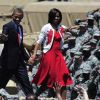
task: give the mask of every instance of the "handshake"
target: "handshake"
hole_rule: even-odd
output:
[[[41,50],[37,50],[37,51],[36,55],[32,54],[28,61],[29,66],[30,65],[33,65],[34,61],[39,61],[41,59],[42,55],[42,51]]]

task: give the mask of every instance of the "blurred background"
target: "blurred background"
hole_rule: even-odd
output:
[[[86,17],[86,13],[95,9],[99,8],[100,6],[100,0],[23,0],[25,1],[21,0],[0,0],[0,32],[2,29],[2,25],[10,20],[11,20],[11,16],[12,10],[16,7],[22,7],[24,11],[25,15],[24,13],[24,18],[22,22],[22,23],[24,27],[24,31],[25,35],[27,34],[36,35],[38,34],[42,26],[47,23],[48,16],[48,12],[51,8],[56,7],[54,8],[58,8],[62,11],[63,17],[62,23],[67,26],[69,26],[73,25],[74,20],[78,18],[83,19]]]
[[[48,13],[51,8],[57,8],[61,10],[63,18],[62,17],[62,22],[64,25],[69,27],[70,26],[74,25],[75,18],[76,19],[86,19],[87,15],[86,17],[87,12],[94,10],[98,8],[100,8],[100,0],[0,0],[0,33],[2,32],[2,28],[3,24],[7,23],[10,19],[11,21],[11,16],[12,12],[15,7],[21,7],[24,11],[24,17],[21,24],[23,25],[24,31],[24,42],[25,46],[29,46],[29,47],[33,45],[35,40],[36,40],[39,33],[43,25],[47,23],[48,21]]]
[[[76,19],[80,19],[82,20],[87,19],[87,13],[97,9],[100,9],[100,0],[0,0],[0,33],[2,33],[2,27],[3,25],[11,20],[11,16],[13,9],[17,7],[21,7],[24,11],[24,17],[21,23],[23,25],[24,31],[24,44],[28,49],[32,48],[32,47],[36,40],[38,35],[41,30],[42,26],[46,24],[48,21],[48,13],[51,8],[58,8],[62,13],[62,22],[64,25],[69,27],[75,25],[75,23],[74,23]],[[12,92],[12,94],[13,94],[16,89],[16,84],[14,82],[10,81],[9,82],[7,86],[8,88],[9,86],[8,90]],[[0,44],[0,53],[1,53],[3,46],[3,44]],[[15,87],[15,90],[14,89],[10,88],[12,87]]]

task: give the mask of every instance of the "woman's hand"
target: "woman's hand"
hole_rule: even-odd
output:
[[[33,64],[36,57],[37,56],[33,55],[29,58],[28,63],[28,64],[32,65]]]

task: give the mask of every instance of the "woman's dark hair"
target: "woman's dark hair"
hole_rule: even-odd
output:
[[[60,10],[55,8],[54,8],[50,10],[48,16],[48,23],[51,23],[52,25],[53,20],[54,20],[57,13],[59,13],[60,17],[60,19],[59,24],[62,20],[62,15]]]

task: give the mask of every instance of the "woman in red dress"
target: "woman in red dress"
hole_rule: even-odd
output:
[[[38,71],[37,72],[32,81],[32,83],[37,84],[35,85],[41,86],[41,88],[42,90],[48,87],[49,88],[53,88],[55,83],[57,82],[61,86],[63,87],[61,88],[64,88],[61,95],[64,93],[66,93],[65,91],[65,87],[72,84],[73,82],[70,76],[70,74],[68,70],[63,56],[61,50],[62,44],[63,46],[64,38],[64,34],[65,26],[60,24],[62,20],[62,15],[60,11],[58,9],[54,8],[52,9],[51,9],[48,15],[48,24],[44,25],[41,30],[41,32],[38,39],[34,49],[34,54],[30,57],[29,62],[31,64],[33,63],[35,58],[36,58],[36,54],[39,46],[41,44],[43,44],[43,52],[39,67]],[[39,93],[35,94],[38,95],[39,95]]]

